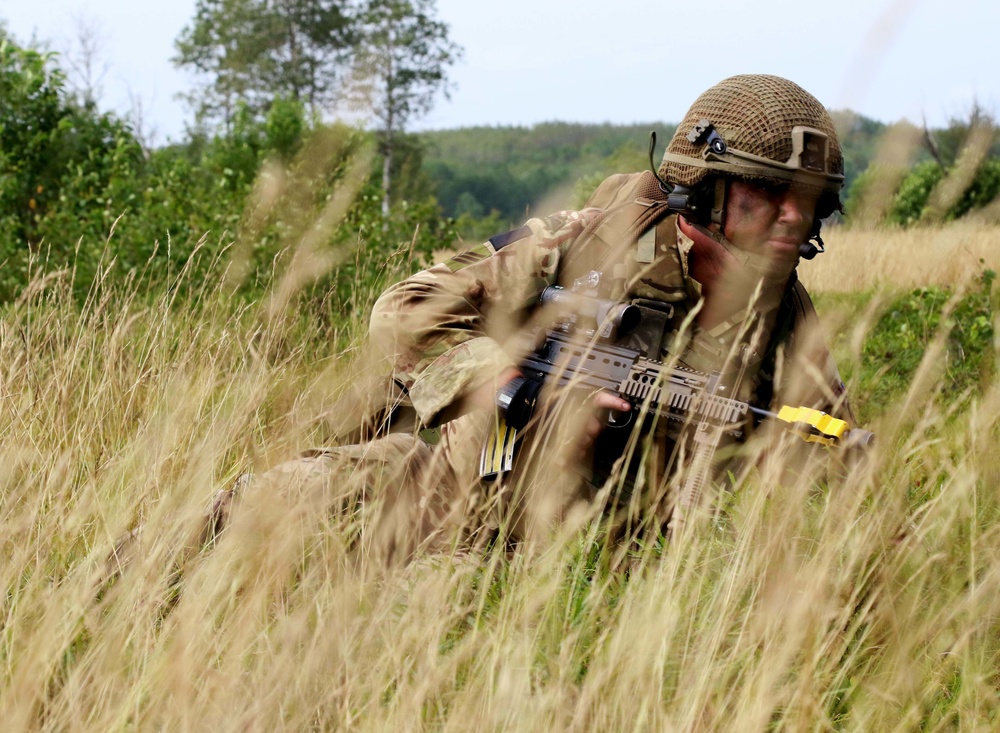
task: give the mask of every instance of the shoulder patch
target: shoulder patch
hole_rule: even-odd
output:
[[[457,272],[465,267],[475,264],[489,257],[492,253],[486,243],[484,243],[464,252],[460,253],[445,261],[445,265],[453,272]]]
[[[525,238],[532,234],[530,227],[524,225],[516,229],[500,234],[495,235],[488,240],[497,251],[510,244]]]

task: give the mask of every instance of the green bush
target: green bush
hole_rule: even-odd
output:
[[[905,227],[920,221],[925,212],[931,193],[948,172],[934,161],[925,161],[914,166],[904,179],[894,197],[887,216],[887,223]],[[978,208],[985,206],[1000,195],[1000,158],[987,158],[979,168],[971,185],[945,215],[945,220],[955,220]],[[860,204],[876,177],[876,170],[870,166],[855,180],[845,205],[847,215],[857,214]]]
[[[916,289],[899,297],[889,305],[866,340],[862,353],[859,393],[865,406],[862,422],[882,413],[904,395],[932,341],[941,328],[947,329],[946,351],[944,355],[945,393],[951,401],[967,390],[974,390],[993,376],[996,368],[993,340],[994,318],[992,287],[997,273],[987,269],[981,276],[977,287],[961,296],[946,317],[946,306],[956,295],[949,289],[935,286]]]
[[[91,104],[78,104],[65,90],[64,75],[53,63],[53,56],[18,46],[0,33],[0,160],[0,262],[0,299],[6,300],[21,292],[33,267],[43,266],[47,269],[73,268],[85,290],[102,256],[106,238],[120,213],[138,204],[137,182],[142,179],[145,165],[142,152],[129,126],[111,114],[100,114]]]
[[[428,265],[434,251],[450,248],[458,237],[455,219],[443,217],[435,199],[412,202],[404,201],[394,206],[387,221],[381,214],[382,189],[373,180],[363,188],[357,202],[335,234],[334,243],[351,253],[332,275],[332,284],[327,279],[320,283],[320,293],[328,289],[335,293],[340,304],[352,303],[356,294],[378,294],[395,279]]]
[[[936,162],[928,161],[916,165],[904,179],[894,199],[887,216],[888,222],[902,226],[906,226],[919,221],[934,188],[944,176],[944,171]]]
[[[972,183],[959,200],[948,213],[946,219],[956,219],[977,208],[983,207],[990,203],[1000,195],[1000,159],[994,158],[988,158],[980,166]]]

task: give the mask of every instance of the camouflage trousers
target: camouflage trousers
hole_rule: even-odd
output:
[[[303,511],[325,517],[332,531],[339,531],[351,549],[380,562],[404,562],[419,550],[441,551],[451,541],[446,532],[456,493],[450,480],[448,468],[429,446],[414,435],[394,434],[367,443],[312,450],[258,474],[243,474],[233,487],[217,492],[212,511],[216,534],[230,522],[230,514],[246,504],[256,505],[256,511],[266,511],[270,501],[279,496],[283,499],[282,506],[300,506]]]
[[[232,488],[217,492],[212,514],[216,534],[228,523],[230,512],[246,504],[255,504],[258,511],[270,511],[275,498],[282,497],[281,506],[301,507],[305,513],[325,517],[332,531],[340,531],[353,550],[379,562],[404,563],[420,552],[437,553],[476,548],[500,536],[505,543],[533,539],[545,540],[562,527],[576,526],[593,511],[593,490],[581,491],[579,477],[559,462],[545,461],[526,472],[530,480],[484,482],[478,475],[478,459],[484,426],[460,420],[443,428],[441,443],[433,447],[411,434],[393,434],[366,443],[314,450],[258,474],[244,474]]]

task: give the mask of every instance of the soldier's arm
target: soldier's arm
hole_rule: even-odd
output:
[[[508,379],[517,365],[496,338],[519,324],[513,322],[536,303],[540,291],[556,281],[564,254],[598,211],[593,209],[566,213],[531,220],[507,242],[493,238],[503,246],[487,242],[390,287],[376,302],[371,319],[370,332],[373,345],[390,359],[396,381],[407,390],[414,408],[423,425],[432,425],[455,416],[461,403],[477,392],[490,392],[504,374]]]

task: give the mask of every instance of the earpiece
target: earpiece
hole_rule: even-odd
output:
[[[821,237],[817,234],[809,240],[799,245],[799,255],[802,259],[811,260],[818,254],[825,251],[824,243]]]
[[[648,153],[650,169],[657,180],[661,189],[667,196],[667,204],[670,211],[682,214],[693,223],[708,225],[712,220],[715,195],[715,186],[710,180],[699,185],[694,188],[690,188],[679,185],[672,185],[660,177],[654,161],[654,155],[656,143],[656,132],[651,130]]]
[[[822,220],[830,216],[835,212],[844,212],[838,194],[827,191],[820,195],[816,208],[813,229],[809,236],[808,240],[799,246],[800,258],[808,260],[814,259],[817,254],[825,252],[824,242],[820,235]]]

